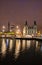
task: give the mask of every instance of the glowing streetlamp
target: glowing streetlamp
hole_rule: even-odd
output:
[[[2,28],[2,32],[5,32],[6,27],[3,25]]]
[[[39,37],[41,34],[39,30],[38,35]]]
[[[17,29],[20,27],[17,25],[16,28]]]
[[[21,31],[19,26],[16,26],[15,35],[19,37],[21,36]]]
[[[12,32],[12,29],[10,29],[10,32]]]

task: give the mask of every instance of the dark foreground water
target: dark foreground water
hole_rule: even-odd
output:
[[[30,65],[34,64],[33,65],[35,64],[40,65],[41,64],[42,65],[42,41],[29,40],[27,41],[23,40],[22,43],[20,40],[16,40],[15,42],[15,40],[7,39],[0,39],[0,65],[7,65],[5,64],[9,65],[13,65],[11,64],[17,65],[21,65],[19,64],[24,65],[30,64],[28,65],[32,64]]]

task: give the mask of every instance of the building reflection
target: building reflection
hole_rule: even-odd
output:
[[[2,43],[1,52],[3,56],[6,54],[6,46],[5,39],[2,39]]]
[[[21,40],[16,40],[16,44],[15,51],[15,57],[16,59],[19,55],[20,49],[20,44],[21,46],[20,41]]]
[[[9,47],[9,51],[12,51],[13,44],[13,40],[10,40]]]
[[[32,40],[21,40],[23,41],[19,40],[16,40],[16,42],[14,42],[14,39],[4,39],[3,37],[2,42],[1,50],[2,56],[5,56],[8,50],[10,53],[10,51],[14,51],[13,55],[14,54],[15,55],[15,59],[17,59],[21,52],[24,52],[26,48],[28,51],[29,47],[30,49],[32,45],[33,49],[34,47],[36,52],[41,51],[42,53],[42,46],[41,42],[39,42],[34,40],[30,41]],[[15,44],[15,49],[14,47]],[[7,48],[8,48],[8,49],[7,50]]]
[[[22,43],[22,49],[24,52],[25,48],[25,40],[23,40]]]
[[[31,41],[29,39],[27,42],[27,49],[30,48],[31,44]]]

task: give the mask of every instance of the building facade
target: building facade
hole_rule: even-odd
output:
[[[35,20],[33,26],[29,26],[27,23],[27,22],[26,20],[23,30],[23,36],[26,35],[36,35],[37,31],[37,25]]]
[[[23,30],[23,36],[28,35],[28,25],[26,20]]]

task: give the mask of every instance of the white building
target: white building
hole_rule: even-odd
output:
[[[27,22],[26,20],[23,30],[23,36],[26,35],[33,35],[31,34],[36,35],[37,31],[37,25],[35,20],[33,26],[30,27],[27,23]]]

